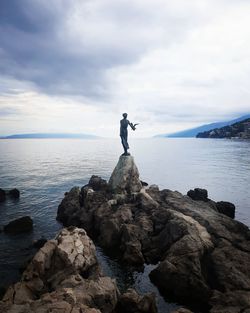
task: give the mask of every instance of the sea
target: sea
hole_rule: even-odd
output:
[[[66,192],[74,186],[80,186],[86,185],[92,175],[98,175],[108,180],[122,152],[122,147],[119,139],[8,139],[0,140],[0,188],[7,189],[18,188],[20,192],[20,199],[16,200],[7,199],[4,203],[0,203],[0,230],[11,220],[27,215],[32,217],[34,224],[34,230],[30,233],[19,235],[10,235],[0,232],[0,286],[7,286],[20,278],[20,269],[35,251],[31,246],[34,241],[41,238],[52,239],[63,226],[56,221],[57,209]],[[250,141],[221,139],[171,138],[152,138],[150,139],[130,139],[130,151],[134,158],[140,173],[140,179],[150,184],[156,184],[161,189],[177,190],[184,194],[189,190],[197,187],[207,189],[209,198],[218,201],[230,201],[236,205],[236,219],[250,227]],[[150,281],[147,274],[155,267],[151,265],[145,266],[144,271],[136,271],[121,267],[118,261],[107,256],[101,248],[97,246],[97,255],[103,269],[106,274],[116,278],[121,291],[131,286],[141,293],[150,292],[156,292],[158,309],[160,313],[172,312],[179,305],[162,298],[155,286]]]

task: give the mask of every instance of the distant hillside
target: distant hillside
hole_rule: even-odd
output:
[[[79,134],[61,133],[31,133],[29,134],[16,134],[3,137],[0,137],[2,139],[65,139],[69,138],[82,139],[91,139],[98,138],[98,137],[93,135],[87,134]]]
[[[176,138],[180,137],[185,138],[192,137],[196,137],[198,133],[208,131],[216,128],[220,128],[225,126],[230,125],[234,123],[239,122],[248,118],[250,118],[250,114],[246,115],[245,115],[233,120],[228,121],[218,122],[202,125],[198,127],[182,131],[170,134],[165,134],[154,136],[157,137],[161,137]]]
[[[250,139],[250,118],[249,118],[242,121],[220,128],[216,128],[209,131],[203,132],[197,134],[197,138],[235,138]]]

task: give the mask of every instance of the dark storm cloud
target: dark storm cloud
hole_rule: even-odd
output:
[[[49,1],[37,0],[0,0],[0,74],[20,80],[30,81],[44,92],[51,94],[74,94],[97,98],[105,98],[111,90],[106,77],[107,70],[114,67],[134,63],[149,50],[169,41],[178,41],[195,19],[191,20],[183,19],[175,18],[170,14],[166,17],[166,11],[155,10],[154,14],[147,3],[129,1],[119,2],[111,0],[103,1],[53,0]],[[163,30],[167,30],[167,34]]]
[[[131,52],[125,50],[124,54],[118,45],[110,46],[96,42],[96,47],[88,48],[88,39],[82,48],[77,47],[77,40],[74,42],[76,46],[64,35],[65,23],[71,18],[68,14],[71,7],[75,1],[50,1],[48,5],[46,1],[20,0],[1,0],[0,5],[0,67],[1,75],[11,76],[18,80],[26,80],[35,83],[43,92],[55,94],[78,94],[91,97],[105,97],[107,90],[105,80],[105,70],[118,64],[130,63],[134,61],[140,52],[140,48],[133,47]],[[85,27],[84,22],[78,27]]]

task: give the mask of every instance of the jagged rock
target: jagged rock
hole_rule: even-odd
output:
[[[189,190],[187,193],[188,196],[194,200],[207,201],[208,201],[208,193],[206,189],[196,188],[193,190]]]
[[[132,156],[120,156],[119,160],[110,178],[109,183],[110,188],[114,191],[122,193],[124,192],[131,193],[138,192],[142,189],[142,185],[141,182],[139,178],[139,173]]]
[[[1,202],[5,201],[6,197],[6,194],[5,190],[4,190],[0,188],[0,202]]]
[[[159,190],[158,186],[150,186],[146,189],[138,188],[139,175],[136,169],[135,189],[133,185],[134,179],[130,180],[130,190],[113,188],[105,190],[94,190],[93,186],[87,185],[77,192],[71,190],[59,206],[58,218],[67,225],[71,224],[86,227],[87,231],[97,240],[102,247],[107,248],[121,260],[127,264],[140,266],[146,263],[157,264],[156,268],[151,272],[150,277],[166,297],[192,307],[207,310],[211,307],[215,310],[220,307],[221,303],[225,303],[224,312],[230,309],[230,302],[240,312],[250,305],[250,298],[245,297],[250,288],[250,232],[247,226],[219,213],[215,202],[207,198],[207,191],[194,190],[195,200],[176,191],[167,190]],[[119,177],[128,173],[126,160],[122,160],[112,175]],[[223,297],[215,297],[215,291],[221,293]],[[244,299],[242,306],[237,298]],[[128,182],[121,179],[123,186]],[[226,300],[220,301],[226,295]],[[113,179],[109,180],[113,183]]]
[[[230,217],[233,218],[235,217],[235,205],[229,202],[221,201],[220,202],[216,202],[216,205],[218,212]]]
[[[18,199],[20,196],[20,191],[18,189],[14,188],[15,189],[11,189],[8,193],[10,197],[14,199]]]
[[[143,296],[141,296],[133,289],[128,289],[127,292],[122,295],[119,300],[117,307],[117,311],[120,313],[157,313],[155,298],[154,294],[147,294]]]
[[[28,216],[26,216],[17,219],[10,222],[5,226],[4,227],[4,232],[11,234],[16,234],[20,233],[27,232],[31,231],[33,228],[33,223],[32,219]]]
[[[59,206],[57,214],[57,219],[61,221],[66,226],[72,225],[76,226],[80,226],[77,224],[78,220],[77,215],[79,215],[81,210],[80,204],[81,192],[79,187],[74,187],[69,191],[71,192],[66,193],[64,198],[62,202]]]
[[[104,190],[105,192],[108,188],[108,185],[107,181],[98,176],[92,175],[92,176],[89,181],[89,187],[90,187],[95,191]]]
[[[69,312],[109,313],[113,312],[117,303],[119,293],[115,281],[108,277],[102,277],[95,254],[95,247],[93,243],[89,238],[84,230],[72,227],[61,230],[54,240],[49,240],[45,244],[36,254],[22,275],[21,281],[8,288],[0,304],[0,312],[12,313],[13,312],[37,313],[46,312]]]

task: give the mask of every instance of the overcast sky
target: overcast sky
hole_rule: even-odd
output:
[[[126,111],[131,122],[140,122],[135,136],[151,136],[162,133],[169,133],[206,123],[234,118],[250,112],[250,0],[244,0],[67,0],[0,0],[0,135],[19,133],[50,132],[92,133],[97,135],[113,137],[117,136],[121,114]]]

